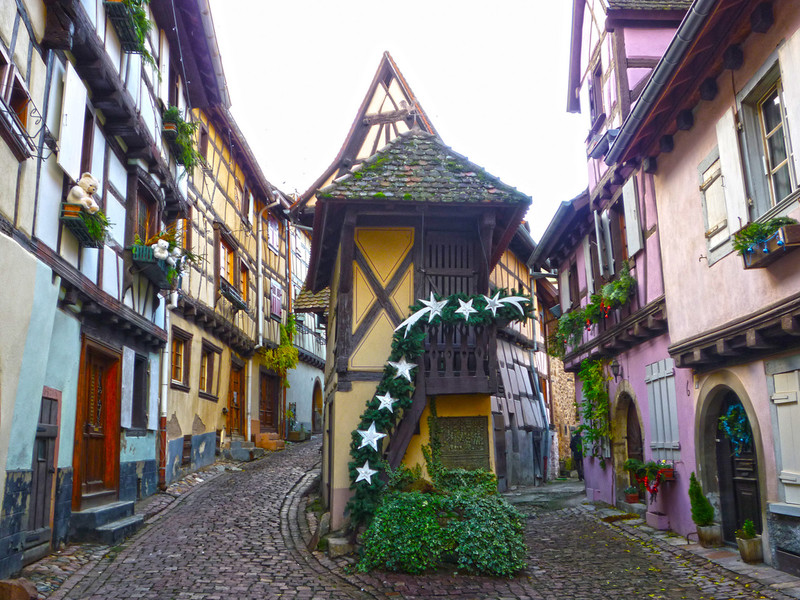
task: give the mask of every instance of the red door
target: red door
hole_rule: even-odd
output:
[[[278,412],[277,408],[280,390],[280,383],[278,378],[262,372],[260,376],[259,403],[259,418],[261,431],[276,431],[278,424],[277,416]]]
[[[244,371],[243,367],[232,364],[231,369],[228,409],[228,429],[231,435],[241,435],[244,430],[242,421],[244,398]]]
[[[76,484],[73,488],[73,510],[81,510],[116,500],[118,495],[120,417],[119,412],[120,377],[120,358],[119,354],[85,339],[81,362],[76,423],[75,448],[73,463]]]

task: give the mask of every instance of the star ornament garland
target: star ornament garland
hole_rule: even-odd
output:
[[[501,319],[505,321],[524,321],[529,315],[532,298],[520,295],[506,295],[503,290],[495,292],[493,296],[481,295],[468,296],[460,294],[438,299],[432,292],[427,300],[420,299],[410,315],[394,329],[392,360],[387,360],[387,365],[393,368],[386,370],[378,387],[382,394],[373,396],[380,403],[376,406],[370,397],[367,409],[361,416],[361,423],[369,423],[367,430],[355,429],[351,449],[352,462],[350,466],[356,473],[351,487],[355,492],[348,505],[354,523],[365,523],[373,513],[383,485],[373,485],[373,477],[379,473],[384,460],[380,453],[378,442],[387,435],[378,431],[376,424],[384,431],[391,431],[403,417],[406,407],[410,406],[414,382],[413,370],[418,368],[422,357],[425,332],[429,326],[463,324],[490,325]],[[408,334],[413,331],[414,335],[409,338]],[[402,408],[395,411],[395,406]]]

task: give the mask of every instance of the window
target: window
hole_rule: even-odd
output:
[[[144,244],[158,233],[158,220],[156,204],[140,190],[137,197],[137,224],[136,233]]]
[[[591,77],[588,81],[588,88],[590,115],[592,125],[603,112],[602,85],[602,66],[599,60],[592,72]]]
[[[187,332],[176,327],[172,327],[171,367],[171,387],[185,391],[189,391],[190,352],[192,335]]]
[[[13,65],[4,49],[0,45],[0,133],[18,160],[22,161],[30,156],[35,148],[27,131],[28,121],[31,108],[31,98],[24,80],[16,66]]]
[[[278,255],[280,252],[280,227],[277,219],[270,214],[268,218],[268,248]]]
[[[247,302],[248,297],[249,275],[249,270],[246,264],[242,261],[240,264],[239,291],[243,301]]]
[[[218,379],[219,363],[222,349],[203,339],[201,355],[199,379],[199,396],[205,399],[211,400],[216,402],[218,394]]]
[[[209,134],[207,126],[201,122],[199,128],[199,135],[198,152],[204,161],[208,161],[209,143]]]
[[[131,427],[135,429],[146,429],[148,424],[147,419],[147,412],[149,389],[149,362],[146,357],[140,355],[136,355],[134,365],[133,398],[131,420]]]
[[[676,394],[674,376],[674,359],[668,358],[646,366],[645,376],[650,420],[650,444],[653,460],[659,460],[663,459],[673,461],[680,459],[680,449]]]
[[[800,505],[800,356],[796,355],[777,361],[770,361],[765,364],[768,391],[770,396],[773,423],[777,423],[777,430],[774,434],[775,439],[780,495],[781,499],[788,504]]]
[[[237,286],[238,280],[235,268],[236,258],[235,253],[230,244],[224,240],[220,240],[220,277],[233,286]]]

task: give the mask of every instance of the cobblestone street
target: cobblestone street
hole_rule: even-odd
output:
[[[29,567],[23,574],[36,582],[44,598],[86,600],[133,598],[170,600],[381,598],[482,598],[589,599],[612,598],[699,599],[790,598],[752,578],[725,569],[663,538],[655,538],[636,530],[626,520],[608,524],[600,519],[604,511],[574,501],[519,505],[528,515],[529,569],[512,580],[441,573],[417,577],[389,573],[357,574],[352,570],[352,558],[329,559],[320,552],[310,553],[304,548],[309,536],[305,510],[319,457],[319,439],[274,454],[234,471],[221,471],[172,501],[162,495],[147,506],[161,508],[144,530],[118,548],[74,547]],[[53,577],[61,565],[76,561],[82,565],[65,578]]]

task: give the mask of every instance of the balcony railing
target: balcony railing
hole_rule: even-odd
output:
[[[497,371],[496,337],[497,330],[495,325],[475,326],[465,324],[447,324],[429,327],[423,359],[426,395],[457,394],[495,394],[497,387],[496,375]]]
[[[295,346],[306,351],[311,354],[318,357],[324,361],[326,354],[325,338],[321,335],[302,323],[296,323],[296,335],[294,339]]]

